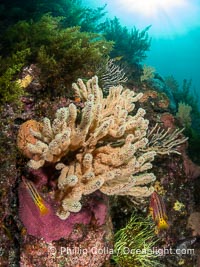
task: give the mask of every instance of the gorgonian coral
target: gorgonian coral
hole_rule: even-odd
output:
[[[179,102],[178,105],[178,113],[177,111],[176,116],[182,125],[187,128],[191,127],[192,123],[192,115],[191,117],[192,108],[191,106],[183,102]]]
[[[28,138],[26,144],[22,141],[24,134],[24,128],[23,123],[20,128],[18,138],[18,146],[26,156],[30,158],[28,165],[30,168],[37,169],[49,164],[55,165],[55,169],[61,171],[58,178],[57,185],[61,205],[58,209],[57,214],[61,219],[66,219],[70,214],[70,212],[79,212],[82,206],[81,202],[82,196],[90,194],[97,190],[109,195],[129,195],[137,197],[145,197],[150,195],[153,191],[153,187],[148,186],[155,178],[154,174],[147,171],[152,168],[151,160],[152,162],[157,152],[151,151],[141,151],[146,147],[148,140],[146,137],[148,126],[148,120],[144,119],[145,110],[140,108],[134,112],[136,102],[142,97],[142,93],[136,94],[132,91],[128,89],[123,90],[123,86],[111,87],[108,96],[104,98],[101,90],[98,85],[98,80],[96,75],[85,84],[80,78],[77,84],[73,83],[72,87],[77,97],[81,98],[84,103],[84,107],[81,112],[81,117],[77,115],[78,113],[76,106],[73,103],[66,107],[58,109],[52,122],[47,117],[34,128],[30,124],[28,135],[33,136]]]

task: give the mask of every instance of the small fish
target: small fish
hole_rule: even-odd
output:
[[[49,209],[47,208],[43,199],[39,194],[36,188],[32,182],[30,181],[28,181],[23,178],[22,179],[22,180],[27,189],[28,190],[31,197],[35,204],[38,208],[41,214],[42,215],[46,215],[49,211]]]
[[[159,194],[155,191],[154,191],[151,196],[150,203],[150,212],[157,226],[158,230],[164,230],[169,228],[169,225],[167,221],[168,218],[167,218],[165,205],[163,200]]]

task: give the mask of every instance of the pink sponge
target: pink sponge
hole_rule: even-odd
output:
[[[19,187],[18,193],[19,197],[19,215],[20,219],[26,228],[29,235],[32,235],[38,238],[43,238],[46,242],[50,242],[54,240],[58,240],[61,238],[68,238],[72,232],[76,224],[83,224],[88,225],[91,221],[92,217],[95,217],[96,221],[100,225],[104,224],[105,222],[107,211],[107,206],[101,201],[97,198],[93,198],[89,201],[87,207],[82,207],[81,211],[77,213],[71,213],[69,217],[65,220],[61,220],[56,214],[56,210],[52,201],[45,202],[45,204],[48,209],[48,213],[44,215],[41,214],[38,208],[33,201],[30,194],[22,182]]]

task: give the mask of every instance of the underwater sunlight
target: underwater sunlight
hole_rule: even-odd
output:
[[[109,17],[114,16],[118,17],[122,21],[124,25],[131,28],[134,26],[141,29],[146,27],[148,25],[152,25],[150,30],[150,34],[156,37],[172,38],[176,35],[185,33],[189,30],[196,26],[200,25],[199,15],[200,13],[200,2],[197,0],[140,0],[116,0],[114,1],[110,0],[104,1],[100,0],[96,0],[95,3],[91,1],[85,1],[88,2],[92,5],[101,5],[105,3],[107,4],[106,10],[108,11]]]
[[[84,1],[92,7],[101,6],[106,3],[107,18],[111,18],[115,17],[119,18],[121,24],[125,26],[129,29],[136,27],[138,29],[145,29],[147,26],[151,25],[148,31],[149,35],[152,39],[151,48],[148,54],[148,58],[145,62],[147,65],[154,66],[159,73],[163,76],[174,75],[180,84],[182,84],[183,79],[192,79],[192,86],[196,91],[200,97],[200,86],[199,67],[200,57],[199,52],[200,38],[200,21],[199,17],[200,11],[200,0],[194,0],[129,0],[97,0],[92,2],[91,0],[86,0]]]
[[[168,13],[175,8],[181,8],[187,5],[187,2],[184,0],[176,0],[178,1],[168,0],[161,1],[159,0],[143,0],[139,1],[127,0],[126,1],[118,0],[118,1],[122,8],[126,9],[132,12],[137,12],[143,15],[152,17],[154,16],[158,16],[160,12],[163,13]]]
[[[143,0],[139,1],[127,0],[126,1],[118,0],[120,5],[124,12],[131,15],[130,13],[137,14],[141,24],[143,21],[147,24],[152,24],[152,33],[160,36],[161,35],[169,36],[169,35],[180,32],[185,31],[185,27],[182,28],[183,21],[186,20],[187,22],[188,11],[193,12],[194,6],[187,0],[166,0],[162,1],[156,0]]]

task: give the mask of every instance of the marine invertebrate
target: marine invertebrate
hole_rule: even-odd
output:
[[[128,195],[138,197],[147,197],[154,191],[152,186],[146,186],[156,179],[154,174],[147,171],[152,168],[151,160],[152,162],[157,152],[152,151],[142,152],[149,140],[145,137],[148,127],[148,120],[144,120],[145,110],[139,108],[134,115],[129,115],[135,108],[135,103],[142,97],[142,93],[136,94],[128,89],[124,90],[122,86],[114,87],[110,88],[108,97],[104,98],[101,90],[98,85],[98,80],[96,75],[85,84],[80,78],[77,84],[73,84],[75,96],[80,98],[84,103],[81,119],[78,122],[77,113],[77,109],[75,105],[71,104],[67,107],[58,109],[52,123],[49,118],[44,118],[42,125],[38,130],[30,129],[30,133],[37,141],[33,143],[28,143],[25,148],[25,153],[29,152],[32,157],[28,164],[30,168],[37,169],[49,164],[54,164],[56,169],[60,171],[60,175],[57,182],[59,193],[59,200],[61,204],[57,212],[58,216],[63,219],[67,219],[71,212],[80,212],[82,205],[81,201],[82,196],[90,194],[98,189],[105,194],[110,195]],[[71,158],[66,160],[66,157],[70,154]]]
[[[30,131],[31,129],[34,131],[39,131],[40,126],[41,128],[41,123],[38,122],[34,120],[28,120],[20,126],[18,133],[17,140],[17,146],[23,153],[26,157],[34,159],[37,158],[28,148],[27,145],[30,144],[35,144],[37,141],[37,139],[32,135]]]
[[[185,208],[185,205],[177,200],[174,204],[173,209],[176,211],[180,211]]]
[[[158,93],[156,91],[150,90],[146,90],[148,91],[145,91],[142,97],[139,101],[139,102],[143,103],[144,102],[148,102],[150,97],[151,100],[151,98],[154,99],[158,97]]]
[[[155,72],[155,68],[154,68],[150,66],[144,65],[143,68],[143,73],[140,77],[141,82],[150,80],[150,79],[154,78]]]
[[[199,177],[200,175],[200,166],[194,163],[189,157],[184,149],[183,148],[181,152],[183,159],[183,164],[186,176],[187,176],[187,178],[191,179],[195,179]]]
[[[77,266],[86,267],[91,266],[100,267],[109,263],[109,259],[112,252],[112,242],[108,239],[107,232],[110,226],[107,222],[106,228],[105,226],[95,227],[92,225],[87,226],[88,231],[84,234],[84,229],[81,229],[80,225],[75,228],[72,234],[69,239],[62,239],[58,241],[50,242],[45,242],[42,240],[34,239],[26,241],[21,245],[20,264],[22,266],[33,266],[32,263],[36,266],[48,266],[71,267],[79,267]],[[53,227],[59,231],[57,224]],[[80,237],[75,239],[74,236]],[[73,239],[71,238],[73,234]],[[67,222],[66,225],[67,228]]]
[[[194,212],[192,213],[191,213],[188,219],[187,228],[193,229],[192,230],[192,235],[195,236],[199,236],[200,234],[200,212]]]
[[[103,84],[103,89],[104,91],[108,91],[109,88],[113,86],[117,86],[117,85],[126,83],[128,79],[126,76],[126,75],[125,71],[123,67],[115,63],[116,60],[114,59],[109,59],[108,61],[107,59],[106,65],[102,71],[103,66],[98,68],[96,72],[97,72],[99,77]]]
[[[33,77],[29,74],[27,74],[24,78],[17,80],[18,84],[23,88],[24,88],[28,87],[33,80]]]
[[[157,240],[156,236],[154,232],[154,225],[150,218],[144,218],[135,214],[133,214],[128,222],[125,227],[121,229],[115,234],[115,238],[114,251],[117,252],[113,255],[113,259],[121,266],[131,267],[133,266],[140,267],[144,267],[148,266],[151,267],[160,266],[160,263],[158,259],[158,255],[154,252],[153,253],[153,248],[156,246]]]
[[[161,121],[164,128],[166,129],[170,128],[171,130],[174,129],[175,129],[175,119],[173,115],[169,113],[165,113],[161,115],[160,120]]]
[[[187,141],[188,137],[180,136],[184,129],[176,129],[172,131],[171,132],[171,127],[166,130],[159,127],[158,123],[147,133],[147,137],[149,141],[147,145],[143,150],[144,151],[156,151],[157,154],[162,155],[171,154],[169,153],[181,154],[178,150],[177,152],[177,147]]]
[[[92,216],[96,220],[99,227],[104,224],[106,220],[107,211],[106,200],[99,194],[95,195],[93,199],[91,195],[87,201],[87,205],[88,206],[84,205],[80,212],[71,214],[68,220],[61,220],[55,213],[55,201],[49,197],[49,195],[42,193],[42,198],[44,195],[45,201],[45,206],[48,212],[42,214],[38,207],[34,202],[31,196],[24,183],[22,182],[19,187],[19,217],[23,224],[26,228],[28,234],[34,236],[38,238],[43,238],[46,242],[50,242],[54,240],[58,240],[61,238],[69,238],[76,224],[85,226],[91,223]],[[75,240],[74,236],[71,240]],[[38,190],[39,191],[38,187],[36,187]]]
[[[163,109],[167,109],[168,108],[170,104],[170,100],[166,94],[167,93],[161,92],[163,93],[159,93],[159,97],[158,106]]]
[[[179,103],[178,104],[178,113],[177,111],[176,116],[184,127],[189,128],[191,126],[192,122],[191,114],[192,108],[191,106],[182,102],[181,102]]]

